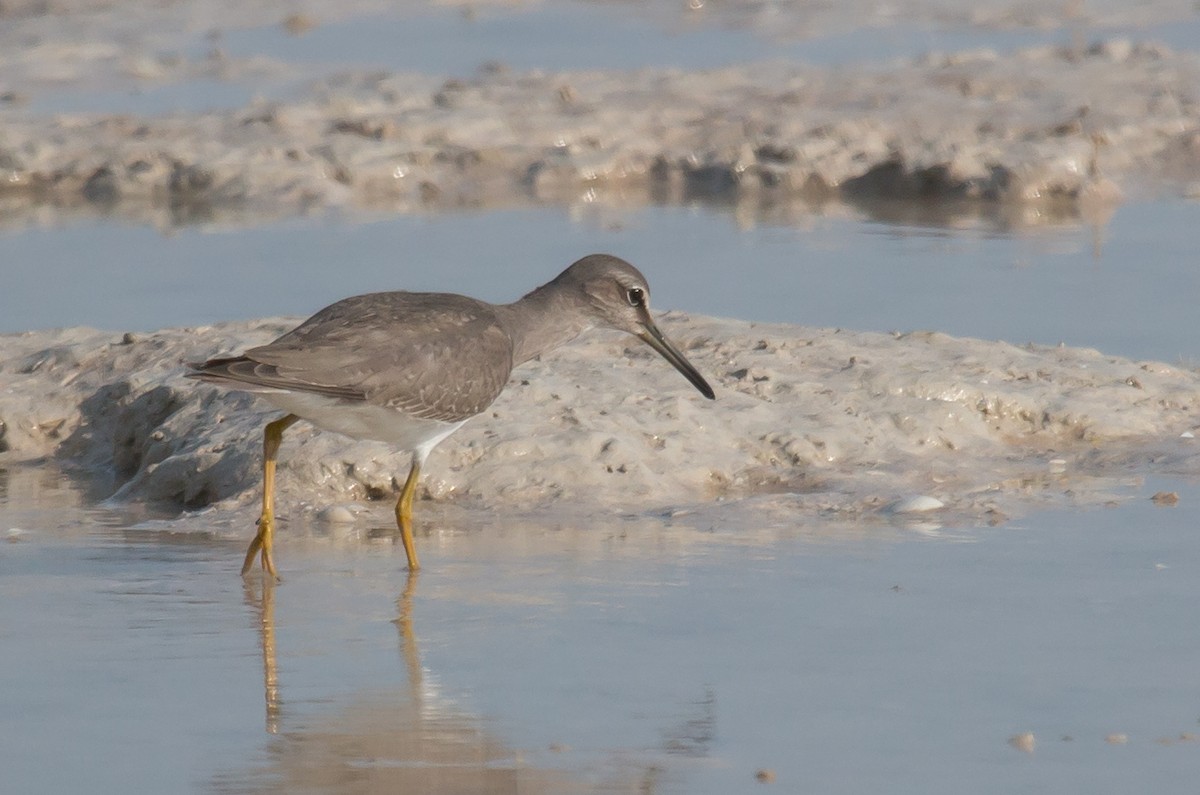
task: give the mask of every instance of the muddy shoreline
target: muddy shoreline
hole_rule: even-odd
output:
[[[695,396],[676,373],[631,339],[597,332],[520,369],[498,402],[442,444],[430,459],[420,496],[437,501],[538,510],[551,507],[673,515],[709,510],[758,516],[856,521],[896,511],[922,513],[928,501],[904,508],[906,498],[934,497],[942,514],[977,522],[997,521],[1039,505],[1103,505],[1144,474],[1200,474],[1195,407],[1200,404],[1200,373],[1160,363],[1130,361],[1087,349],[1011,345],[932,333],[882,334],[752,323],[667,313],[663,328],[712,381],[719,397],[713,404]],[[166,506],[186,515],[213,506],[252,512],[258,493],[261,426],[273,413],[252,396],[185,380],[185,363],[263,343],[290,327],[287,318],[131,335],[76,328],[5,336],[0,364],[0,418],[5,425],[3,463],[40,462],[114,478],[113,500]],[[358,512],[363,502],[389,503],[408,464],[407,453],[302,426],[290,433],[283,452],[280,498],[292,510]]]

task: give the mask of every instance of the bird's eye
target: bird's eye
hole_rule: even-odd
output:
[[[638,287],[632,287],[627,290],[627,299],[630,305],[634,307],[642,307],[645,303],[645,293],[643,289]]]

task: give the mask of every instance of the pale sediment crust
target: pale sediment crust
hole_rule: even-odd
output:
[[[565,73],[515,72],[498,65],[461,77],[361,71],[322,76],[296,96],[226,111],[156,115],[36,113],[19,102],[20,90],[5,92],[0,105],[0,206],[11,223],[27,222],[31,206],[112,213],[173,224],[213,220],[236,223],[333,208],[408,212],[577,200],[584,196],[632,204],[718,199],[768,206],[903,199],[1006,207],[1029,224],[1056,214],[1080,215],[1134,192],[1200,192],[1200,58],[1150,43],[1113,40],[1062,47],[1039,47],[1002,55],[989,50],[936,54],[889,63],[825,67],[765,61],[693,73],[664,69]],[[110,68],[157,82],[202,77],[235,80],[295,70],[293,64],[225,61],[209,65],[165,59],[154,70],[132,63]],[[6,55],[13,74],[39,75],[40,61],[20,52]]]
[[[761,522],[816,522],[886,517],[898,507],[974,522],[996,521],[1036,506],[1099,504],[1128,494],[1148,474],[1200,475],[1200,456],[1193,436],[1200,423],[1200,373],[1160,363],[1132,361],[1081,348],[1021,346],[924,333],[888,335],[667,315],[663,327],[714,384],[717,401],[703,400],[667,365],[635,339],[599,333],[520,368],[500,400],[435,450],[426,467],[421,496],[446,504],[629,513],[739,515]],[[184,363],[266,342],[291,326],[282,319],[129,336],[81,328],[0,337],[0,463],[53,462],[72,470],[111,475],[115,501],[155,502],[186,512],[217,505],[242,515],[253,511],[258,495],[262,424],[274,415],[253,397],[184,379]],[[303,423],[290,430],[282,452],[281,509],[321,511],[378,498],[388,505],[408,468],[408,455],[385,446],[315,431]]]

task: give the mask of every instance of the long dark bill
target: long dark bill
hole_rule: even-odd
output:
[[[712,388],[704,378],[679,350],[674,347],[650,319],[642,321],[645,330],[636,335],[655,350],[676,368],[702,394],[710,400],[715,398],[715,394]]]

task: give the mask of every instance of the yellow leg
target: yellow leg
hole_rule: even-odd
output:
[[[263,570],[273,577],[277,575],[271,556],[274,515],[274,496],[276,461],[278,451],[281,444],[284,431],[300,419],[297,415],[289,414],[280,419],[267,424],[264,431],[264,462],[262,511],[258,523],[258,530],[247,551],[241,572],[243,576],[248,573],[254,561],[255,556],[261,552],[261,563]]]
[[[415,547],[412,531],[412,503],[420,471],[420,462],[414,457],[411,469],[396,505],[395,512],[398,526],[401,532],[402,541],[404,545],[410,571],[416,571],[420,568]]]

